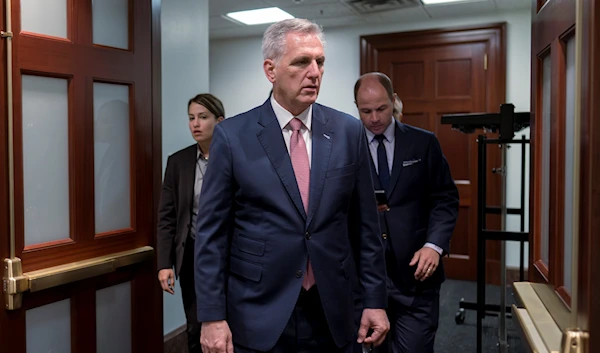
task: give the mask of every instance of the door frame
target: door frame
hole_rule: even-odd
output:
[[[581,149],[579,207],[579,223],[578,260],[572,265],[578,269],[577,284],[577,326],[589,333],[588,352],[600,352],[600,336],[591,334],[600,330],[600,306],[597,302],[597,294],[600,290],[600,278],[594,270],[600,268],[600,258],[596,255],[600,246],[600,237],[596,236],[600,225],[600,216],[596,213],[600,206],[600,152],[600,4],[595,0],[580,0],[583,15],[581,28],[582,32],[582,54],[581,58],[582,72],[587,74],[581,76],[581,87],[586,87],[581,96],[581,110],[580,143],[579,148]]]
[[[390,50],[422,48],[445,45],[475,43],[485,43],[487,48],[486,87],[485,112],[498,112],[501,104],[505,103],[506,95],[506,22],[434,29],[360,36],[360,74],[379,70],[377,62],[379,51]],[[498,242],[488,242],[487,249],[486,278],[489,283],[500,284],[500,247]],[[487,199],[487,204],[500,203],[501,199],[499,179],[495,180],[492,175],[488,172],[487,181],[488,186]],[[499,166],[501,162],[500,150],[496,153],[488,153],[488,166]],[[477,195],[471,195],[470,218],[474,220],[477,219]],[[477,244],[476,240],[469,243],[469,253],[473,255],[473,262],[477,262]],[[500,218],[490,215],[488,223],[490,228],[500,225]],[[469,171],[473,187],[477,189],[477,169]],[[477,234],[477,225],[475,221],[469,225],[472,234]],[[466,271],[471,271],[473,280],[476,278],[476,268],[470,268]],[[497,182],[499,187],[490,187]]]

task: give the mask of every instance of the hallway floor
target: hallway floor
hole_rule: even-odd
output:
[[[440,299],[440,317],[438,333],[436,337],[435,353],[476,353],[476,311],[467,310],[464,323],[460,325],[455,324],[455,315],[459,307],[460,298],[473,303],[476,298],[476,283],[468,281],[448,280],[442,285]],[[499,352],[498,344],[498,336],[499,318],[494,316],[487,316],[483,324],[483,353],[490,353]],[[509,348],[508,353],[520,353],[525,351],[518,333],[511,319],[507,319],[506,324]],[[500,286],[488,285],[486,289],[487,304],[500,304]],[[515,303],[510,286],[507,292],[507,301],[508,305]]]

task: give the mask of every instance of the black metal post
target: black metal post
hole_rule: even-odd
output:
[[[482,338],[483,340],[482,328],[483,320],[485,316],[485,306],[486,302],[485,295],[485,289],[486,281],[485,277],[486,265],[486,241],[483,232],[486,227],[485,223],[486,213],[486,188],[487,150],[486,137],[483,135],[478,135],[478,201],[477,224],[478,228],[477,237],[477,324],[477,353],[482,353]]]
[[[526,160],[526,140],[525,136],[522,136],[521,141],[521,184],[520,207],[520,231],[523,232],[525,231],[525,194]],[[525,280],[524,275],[524,240],[520,240],[520,265],[519,267],[520,271],[519,276],[521,282]]]

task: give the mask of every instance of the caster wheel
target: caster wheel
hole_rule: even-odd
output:
[[[464,323],[466,314],[464,309],[460,308],[455,315],[455,322],[458,326],[459,325]]]

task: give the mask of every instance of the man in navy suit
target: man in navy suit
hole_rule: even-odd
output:
[[[366,129],[367,141],[372,157],[372,172],[375,190],[380,191],[379,211],[382,236],[386,243],[386,258],[389,300],[388,315],[392,327],[386,343],[389,347],[380,350],[398,353],[434,353],[434,339],[438,324],[439,308],[439,290],[444,279],[443,264],[440,258],[449,253],[450,241],[456,222],[458,211],[458,192],[437,138],[430,132],[407,125],[393,119],[393,111],[395,100],[391,79],[382,73],[369,73],[360,77],[354,88],[355,101],[362,121]]]
[[[263,105],[216,125],[199,208],[195,249],[195,271],[198,321],[202,322],[201,341],[203,352],[282,352],[353,352],[360,343],[379,345],[384,339],[390,325],[385,310],[387,299],[384,250],[379,235],[378,217],[372,184],[369,154],[362,124],[351,116],[315,103],[319,90],[325,62],[321,29],[311,21],[294,19],[272,24],[263,37],[264,72],[273,86],[273,93]],[[357,304],[363,308],[359,330],[354,318]],[[368,329],[374,330],[367,338]]]

